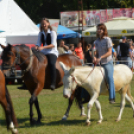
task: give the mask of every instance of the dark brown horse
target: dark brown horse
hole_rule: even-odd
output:
[[[17,120],[15,116],[13,108],[11,99],[8,91],[5,84],[5,77],[1,70],[0,71],[0,103],[2,106],[4,110],[6,118],[7,128],[11,130],[13,134],[17,134],[18,133],[17,129],[14,128],[14,124],[17,128],[18,125]]]
[[[2,66],[7,69],[11,68],[15,65],[17,64],[22,68],[20,69],[25,70],[25,72],[23,78],[26,85],[31,95],[30,102],[29,100],[30,108],[30,119],[31,125],[34,121],[33,117],[33,113],[32,106],[34,102],[38,114],[38,118],[37,122],[41,122],[40,121],[42,117],[39,107],[38,100],[37,96],[43,88],[46,89],[50,89],[50,75],[48,63],[46,56],[45,56],[40,52],[34,49],[31,51],[28,47],[24,45],[20,45],[14,46],[9,45],[6,47],[5,47],[1,45],[4,51],[3,50],[2,57],[3,62]],[[56,63],[56,72],[57,76],[56,81],[56,88],[58,88],[62,86],[63,85],[62,80],[64,73],[61,67],[60,66],[59,62],[63,62],[68,67],[81,65],[81,63],[79,59],[73,55],[68,54],[64,54],[64,55],[59,56]]]

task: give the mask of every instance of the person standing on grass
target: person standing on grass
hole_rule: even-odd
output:
[[[48,60],[48,64],[50,68],[50,74],[51,82],[50,89],[53,90],[55,89],[56,79],[56,66],[55,66],[58,55],[57,46],[57,36],[55,31],[53,31],[52,26],[51,28],[50,23],[48,19],[47,18],[43,18],[41,21],[40,30],[38,37],[38,39],[35,49],[39,50],[40,51],[45,55],[46,55],[46,56]],[[40,45],[43,44],[43,46]]]
[[[81,63],[84,64],[84,56],[82,48],[82,43],[80,41],[77,45],[76,49],[75,47],[75,52],[78,58],[80,58]]]
[[[112,50],[112,43],[111,38],[108,37],[108,34],[107,29],[105,25],[105,24],[102,23],[97,25],[97,29],[96,34],[97,38],[94,43],[96,48],[96,57],[94,57],[94,62],[98,64],[99,62],[104,69],[105,71],[105,76],[109,86],[109,103],[113,104],[114,102],[115,104],[115,89],[113,75],[114,70],[113,67]]]

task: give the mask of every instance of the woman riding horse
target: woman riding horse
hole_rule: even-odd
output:
[[[114,102],[115,104],[115,90],[113,76],[114,71],[113,67],[112,52],[112,42],[110,38],[109,39],[107,29],[105,25],[106,24],[100,23],[102,24],[98,24],[97,29],[97,39],[94,43],[96,48],[96,53],[97,57],[98,58],[94,57],[94,62],[98,63],[102,63],[101,64],[105,71],[106,79],[108,80],[109,90],[109,103],[113,104]]]
[[[40,28],[40,32],[38,36],[38,41],[36,45],[37,45],[36,48],[36,49],[41,51],[45,56],[46,54],[46,56],[48,60],[48,64],[50,68],[51,78],[51,83],[50,87],[52,91],[53,90],[55,89],[56,77],[56,69],[55,64],[58,56],[57,45],[57,37],[56,32],[52,30],[52,27],[51,27],[48,19],[44,18],[42,18]],[[43,45],[43,46],[40,45],[44,44]]]

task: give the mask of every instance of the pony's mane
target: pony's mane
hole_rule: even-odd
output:
[[[45,57],[43,53],[37,50],[33,47],[32,49],[31,49],[35,56],[37,57],[40,62],[44,62]]]
[[[36,56],[39,61],[40,62],[44,62],[45,55],[44,57],[43,53],[41,53],[41,52],[37,50],[33,47],[34,48],[31,48],[32,51],[35,56]],[[30,50],[30,48],[27,46],[23,44],[19,45],[14,46],[16,47],[20,47],[20,49],[26,52],[29,52]]]

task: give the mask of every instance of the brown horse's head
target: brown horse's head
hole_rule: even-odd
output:
[[[15,50],[14,52],[13,45],[12,47],[9,43],[6,47],[1,45],[1,46],[3,49],[2,56],[1,54],[2,64],[2,69],[6,70],[10,68],[15,65],[16,57]]]

